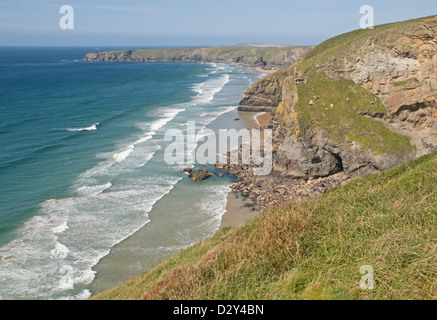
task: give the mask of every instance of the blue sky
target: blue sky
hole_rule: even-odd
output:
[[[359,10],[362,5],[373,5],[375,12],[375,24],[381,24],[437,14],[437,0],[381,0],[377,1],[363,0],[309,0],[305,1],[283,0],[166,0],[133,0],[129,1],[111,0],[0,0],[0,45],[27,45],[116,46],[229,45],[236,43],[277,43],[299,45],[317,44],[333,36],[359,28],[360,14]],[[74,8],[74,30],[63,30],[59,27],[60,7],[68,4]]]

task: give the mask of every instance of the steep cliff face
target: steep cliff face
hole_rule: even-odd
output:
[[[293,63],[299,57],[313,47],[211,47],[209,48],[168,48],[158,49],[136,50],[112,51],[97,53],[89,53],[83,59],[83,61],[96,62],[191,62],[210,62],[231,64],[236,63],[250,67],[259,67],[266,70],[276,70]]]
[[[437,107],[436,103],[437,85],[436,65],[437,61],[437,16],[376,27],[374,30],[359,30],[330,39],[307,53],[288,70],[294,69],[282,82],[282,90],[270,99],[272,105],[280,98],[276,113],[277,120],[275,169],[286,175],[298,177],[324,177],[343,170],[352,177],[379,172],[437,149]],[[253,88],[260,93],[262,89]]]
[[[247,90],[244,98],[240,103],[238,109],[239,111],[270,112],[279,105],[282,100],[282,93],[284,81],[287,77],[291,75],[294,69],[292,68],[285,68],[260,80]]]

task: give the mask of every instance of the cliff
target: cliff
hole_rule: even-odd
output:
[[[294,68],[284,68],[258,81],[250,88],[246,91],[244,99],[240,102],[238,110],[241,111],[254,111],[252,112],[266,111],[270,112],[279,105],[282,100],[282,90],[285,79],[292,74]]]
[[[250,67],[259,67],[265,70],[276,70],[293,63],[304,53],[313,47],[278,47],[280,46],[266,47],[262,46],[256,47],[245,47],[221,47],[199,48],[167,48],[157,49],[135,50],[111,51],[96,53],[88,53],[83,59],[83,61],[94,62],[209,62],[231,64],[239,64]]]
[[[351,177],[355,177],[382,171],[431,152],[437,149],[437,75],[435,67],[437,62],[437,16],[379,26],[372,30],[359,30],[332,38],[303,55],[296,63],[260,81],[249,89],[240,105],[240,110],[275,111],[276,139],[275,170],[287,176],[306,178],[324,177],[343,171]]]

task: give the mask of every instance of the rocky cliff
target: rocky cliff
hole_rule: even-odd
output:
[[[265,70],[276,70],[293,63],[304,53],[313,47],[276,47],[221,47],[199,48],[168,48],[158,49],[136,50],[111,51],[96,53],[88,53],[82,61],[97,62],[198,62],[210,62],[231,64],[235,63],[250,67],[259,67]]]
[[[270,112],[279,105],[282,100],[282,92],[284,80],[293,73],[294,68],[285,68],[258,81],[250,88],[246,91],[244,99],[240,103],[238,109],[240,111],[251,111],[255,112],[266,111]]]
[[[352,177],[376,173],[433,151],[437,149],[437,75],[436,71],[437,55],[437,16],[379,26],[372,30],[358,30],[330,39],[305,54],[293,65],[261,81],[248,90],[239,110],[249,110],[252,105],[258,111],[273,109],[275,114],[276,135],[275,170],[287,176],[306,178],[324,177],[343,171]]]

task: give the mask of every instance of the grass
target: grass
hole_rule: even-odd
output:
[[[437,191],[437,152],[381,174],[363,178],[331,192],[318,199],[279,207],[264,212],[241,228],[223,230],[210,239],[180,253],[151,270],[111,291],[98,295],[94,299],[138,299],[145,292],[149,291],[176,269],[180,270],[180,274],[154,292],[151,298],[158,299],[391,299],[437,299],[437,251]],[[375,273],[375,290],[362,290],[359,285],[361,277],[360,268],[366,265],[372,266]]]
[[[398,38],[402,37],[401,33],[394,31],[395,30],[414,23],[425,21],[428,23],[436,23],[434,15],[430,17],[422,18],[387,24],[376,26],[372,29],[361,29],[336,36],[322,43],[304,55],[300,67],[304,69],[312,65],[320,63],[325,63],[333,57],[338,56],[348,50],[348,55],[354,58],[358,53],[353,50],[355,42],[356,43],[378,35],[380,43],[394,43]]]

